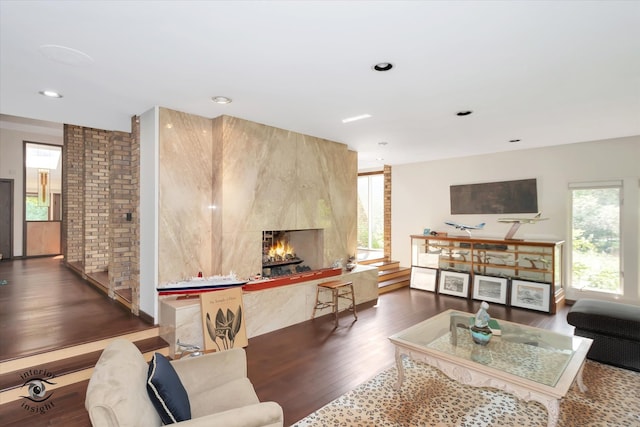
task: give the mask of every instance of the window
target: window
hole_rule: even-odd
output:
[[[357,214],[358,228],[358,248],[372,250],[384,250],[384,174],[382,173],[370,174],[358,176],[358,210]]]
[[[621,232],[622,182],[615,182],[580,184],[571,184],[571,286],[576,289],[610,293],[622,294]]]
[[[61,157],[62,147],[53,145],[25,142],[25,215],[25,221],[60,221],[62,212],[61,204],[62,176]]]
[[[29,221],[47,221],[49,218],[49,206],[43,206],[39,205],[38,200],[38,194],[27,194],[25,198],[26,210],[26,219]]]

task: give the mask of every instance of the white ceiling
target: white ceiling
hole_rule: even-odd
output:
[[[1,1],[0,6],[0,114],[114,130],[130,131],[130,118],[157,105],[210,118],[225,114],[344,143],[359,153],[359,167],[364,168],[634,135],[640,135],[640,1],[283,1]],[[37,93],[48,88],[64,93],[62,99],[48,99]],[[384,74],[371,69],[378,62],[391,62],[396,67]],[[41,49],[42,45],[56,45],[77,50],[89,56],[62,51]],[[233,98],[231,105],[217,105],[209,99],[216,94]],[[373,117],[345,124],[340,120],[365,113]],[[468,109],[475,113],[457,118],[455,112]]]

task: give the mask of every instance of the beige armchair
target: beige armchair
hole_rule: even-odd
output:
[[[226,351],[172,361],[171,362],[189,397],[192,419],[176,423],[185,427],[205,426],[244,427],[255,426],[283,426],[283,417],[282,408],[275,402],[260,402],[247,375],[246,355],[244,349],[240,348]],[[147,393],[147,379],[148,365],[137,347],[127,340],[117,339],[104,350],[94,370],[87,389],[85,404],[93,426],[98,427],[106,426],[133,427],[161,426],[161,420]]]

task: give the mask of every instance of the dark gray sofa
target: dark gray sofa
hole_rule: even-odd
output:
[[[596,361],[640,372],[640,307],[621,303],[589,299],[580,299],[572,307],[566,318],[569,324],[575,326],[575,335],[586,337],[594,340],[587,357]]]

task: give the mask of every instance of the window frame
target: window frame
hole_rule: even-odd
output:
[[[574,293],[583,295],[588,293],[595,297],[602,296],[622,297],[625,293],[624,270],[624,232],[625,227],[624,222],[624,184],[623,180],[607,180],[605,181],[571,182],[568,186],[568,231],[569,237],[567,243],[567,258],[568,262],[566,288],[570,295]],[[574,287],[573,283],[574,251],[574,235],[573,231],[574,213],[574,190],[592,190],[614,188],[618,189],[619,207],[618,233],[619,239],[618,262],[618,276],[619,278],[617,291],[604,290],[593,287]]]
[[[368,189],[367,208],[370,214],[372,205],[371,188],[372,188],[371,181],[372,179],[379,176],[382,180],[383,189],[382,200],[382,212],[383,230],[382,247],[376,248],[371,247],[372,245],[372,234],[371,214],[369,217],[367,234],[368,236],[368,247],[363,247],[358,244],[357,249],[365,251],[384,251],[384,223],[385,219],[384,212],[384,178],[385,180],[384,171],[377,171],[375,172],[371,172],[359,173],[357,178],[359,182],[360,178],[366,177],[368,181]],[[359,194],[357,196],[359,200]]]

